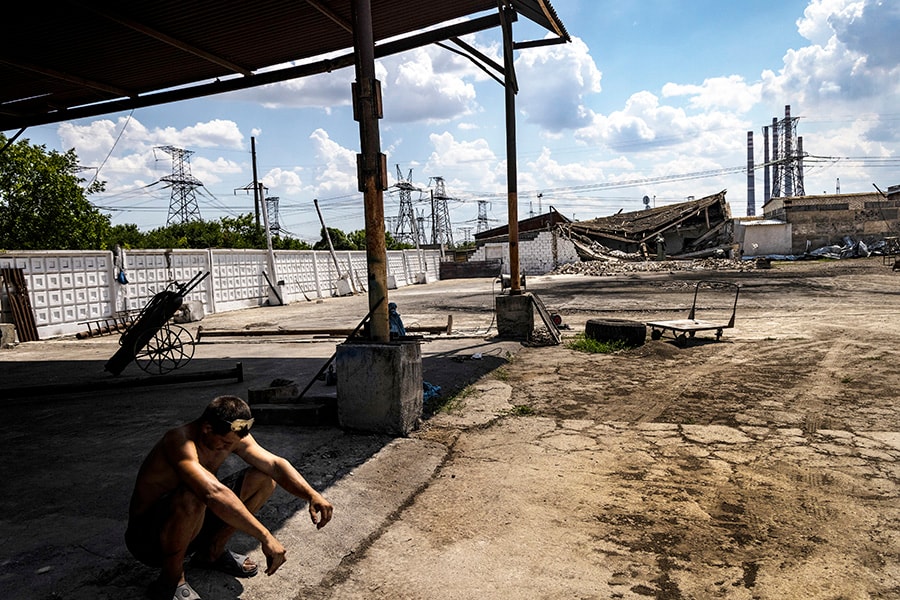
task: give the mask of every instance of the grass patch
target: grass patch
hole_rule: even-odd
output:
[[[434,404],[430,407],[432,414],[443,413],[451,413],[460,411],[463,407],[465,399],[474,394],[475,390],[471,387],[466,387],[454,394],[445,398],[439,398],[439,402]]]
[[[508,371],[502,366],[495,369],[492,374],[495,379],[505,382],[508,381],[510,376]]]
[[[530,416],[535,414],[535,410],[530,406],[522,404],[513,406],[508,413],[515,416]]]
[[[621,340],[605,341],[596,340],[586,337],[583,333],[577,335],[572,339],[566,343],[566,347],[573,350],[581,352],[597,354],[610,354],[630,347],[627,343]]]

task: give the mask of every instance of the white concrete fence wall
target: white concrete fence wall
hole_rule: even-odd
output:
[[[185,299],[202,302],[206,314],[263,305],[267,302],[269,285],[264,274],[267,270],[267,251],[261,250],[210,249],[206,250],[130,250],[124,252],[124,269],[128,283],[123,285],[116,280],[121,262],[109,251],[22,251],[0,252],[0,268],[22,268],[39,336],[43,339],[86,331],[86,323],[110,318],[127,311],[139,311],[157,293],[166,289],[172,282],[187,283],[198,274],[210,273]],[[272,284],[283,281],[282,293],[285,304],[306,299],[330,297],[337,292],[338,271],[335,266],[335,257],[342,276],[348,277],[352,292],[361,293],[367,291],[367,264],[365,251],[336,251],[334,259],[329,251],[274,251],[276,277],[268,274]],[[417,283],[417,274],[424,268],[428,280],[439,280],[440,251],[436,250],[387,251],[388,278],[399,287]],[[0,286],[0,322],[13,322],[5,285]]]

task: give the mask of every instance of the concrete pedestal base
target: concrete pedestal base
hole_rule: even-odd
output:
[[[337,380],[337,397],[338,419],[340,426],[355,430],[396,435],[406,435],[416,428],[421,417],[423,404],[423,380],[420,342],[415,340],[384,343],[343,343],[338,346],[335,358],[335,369]]]
[[[528,294],[497,296],[495,300],[496,317],[499,337],[524,340],[530,337],[534,328],[534,314],[532,297]]]
[[[0,349],[11,347],[15,344],[16,338],[16,332],[14,324],[8,323],[2,323],[0,326]]]

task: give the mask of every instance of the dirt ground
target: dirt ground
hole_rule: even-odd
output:
[[[582,332],[587,318],[621,318],[643,322],[686,317],[697,278],[731,281],[741,285],[736,324],[716,343],[714,334],[700,333],[683,348],[668,337],[611,355],[587,354],[561,346],[524,347],[503,366],[459,394],[414,435],[450,445],[450,454],[430,484],[374,537],[366,550],[346,559],[324,584],[305,590],[306,597],[410,599],[461,598],[688,598],[833,599],[900,598],[900,421],[895,393],[900,386],[897,307],[900,276],[878,258],[823,262],[776,263],[768,270],[635,274],[607,277],[557,276],[528,278],[527,287],[572,327],[567,337]],[[733,292],[712,290],[698,299],[698,317],[725,323]]]

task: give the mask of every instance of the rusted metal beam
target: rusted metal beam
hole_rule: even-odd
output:
[[[0,399],[57,395],[119,389],[181,384],[193,382],[235,378],[237,382],[244,382],[242,362],[237,362],[234,369],[229,369],[180,374],[174,374],[126,379],[106,379],[97,381],[74,383],[68,383],[0,389]]]

